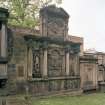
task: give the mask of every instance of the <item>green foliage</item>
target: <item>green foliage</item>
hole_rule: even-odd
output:
[[[62,0],[0,0],[0,6],[3,7],[8,8],[10,13],[9,24],[20,26],[27,27],[34,27],[39,25],[39,13],[38,15],[40,8],[41,8],[48,5],[53,4],[61,4]]]

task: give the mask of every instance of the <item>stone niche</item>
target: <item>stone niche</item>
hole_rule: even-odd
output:
[[[48,49],[48,76],[51,77],[63,76],[65,71],[64,64],[65,66],[64,59],[65,56],[64,55],[64,50],[61,46],[53,44],[54,45],[50,45]]]
[[[58,38],[56,37],[62,38],[66,36],[68,31],[68,23],[69,15],[61,8],[57,8],[56,6],[52,5],[41,9],[40,12],[40,20],[41,18],[40,23],[41,28],[40,26],[41,34],[42,36],[46,36],[54,38]]]

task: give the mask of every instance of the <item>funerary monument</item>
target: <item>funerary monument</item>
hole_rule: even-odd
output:
[[[83,46],[83,42],[82,38],[68,36],[68,24],[69,16],[67,12],[63,9],[52,5],[42,8],[40,11],[40,30],[31,29],[12,26],[7,25],[8,18],[9,16],[8,10],[3,8],[0,8],[0,91],[2,91],[1,95],[4,94],[23,94],[42,95],[55,94],[64,93],[68,93],[72,92],[76,93],[80,93],[84,90],[92,89],[96,89],[98,88],[97,71],[98,68],[97,63],[97,59],[93,57],[89,57],[88,55],[80,54],[82,52]]]

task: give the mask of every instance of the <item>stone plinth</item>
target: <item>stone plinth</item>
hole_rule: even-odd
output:
[[[99,89],[101,92],[105,92],[105,82],[100,82],[99,85]]]

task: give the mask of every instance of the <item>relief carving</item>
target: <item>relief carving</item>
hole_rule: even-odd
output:
[[[59,18],[60,19],[56,18],[51,18],[50,20],[49,18],[48,25],[48,35],[55,36],[64,36],[65,24],[64,20]]]
[[[53,49],[49,49],[48,52],[48,72],[49,76],[58,76],[62,75],[62,68],[63,58],[60,52],[62,51],[58,48],[51,48]]]
[[[78,89],[80,85],[80,80],[79,79],[75,79],[73,80],[65,80],[65,84],[64,85],[65,89]]]

